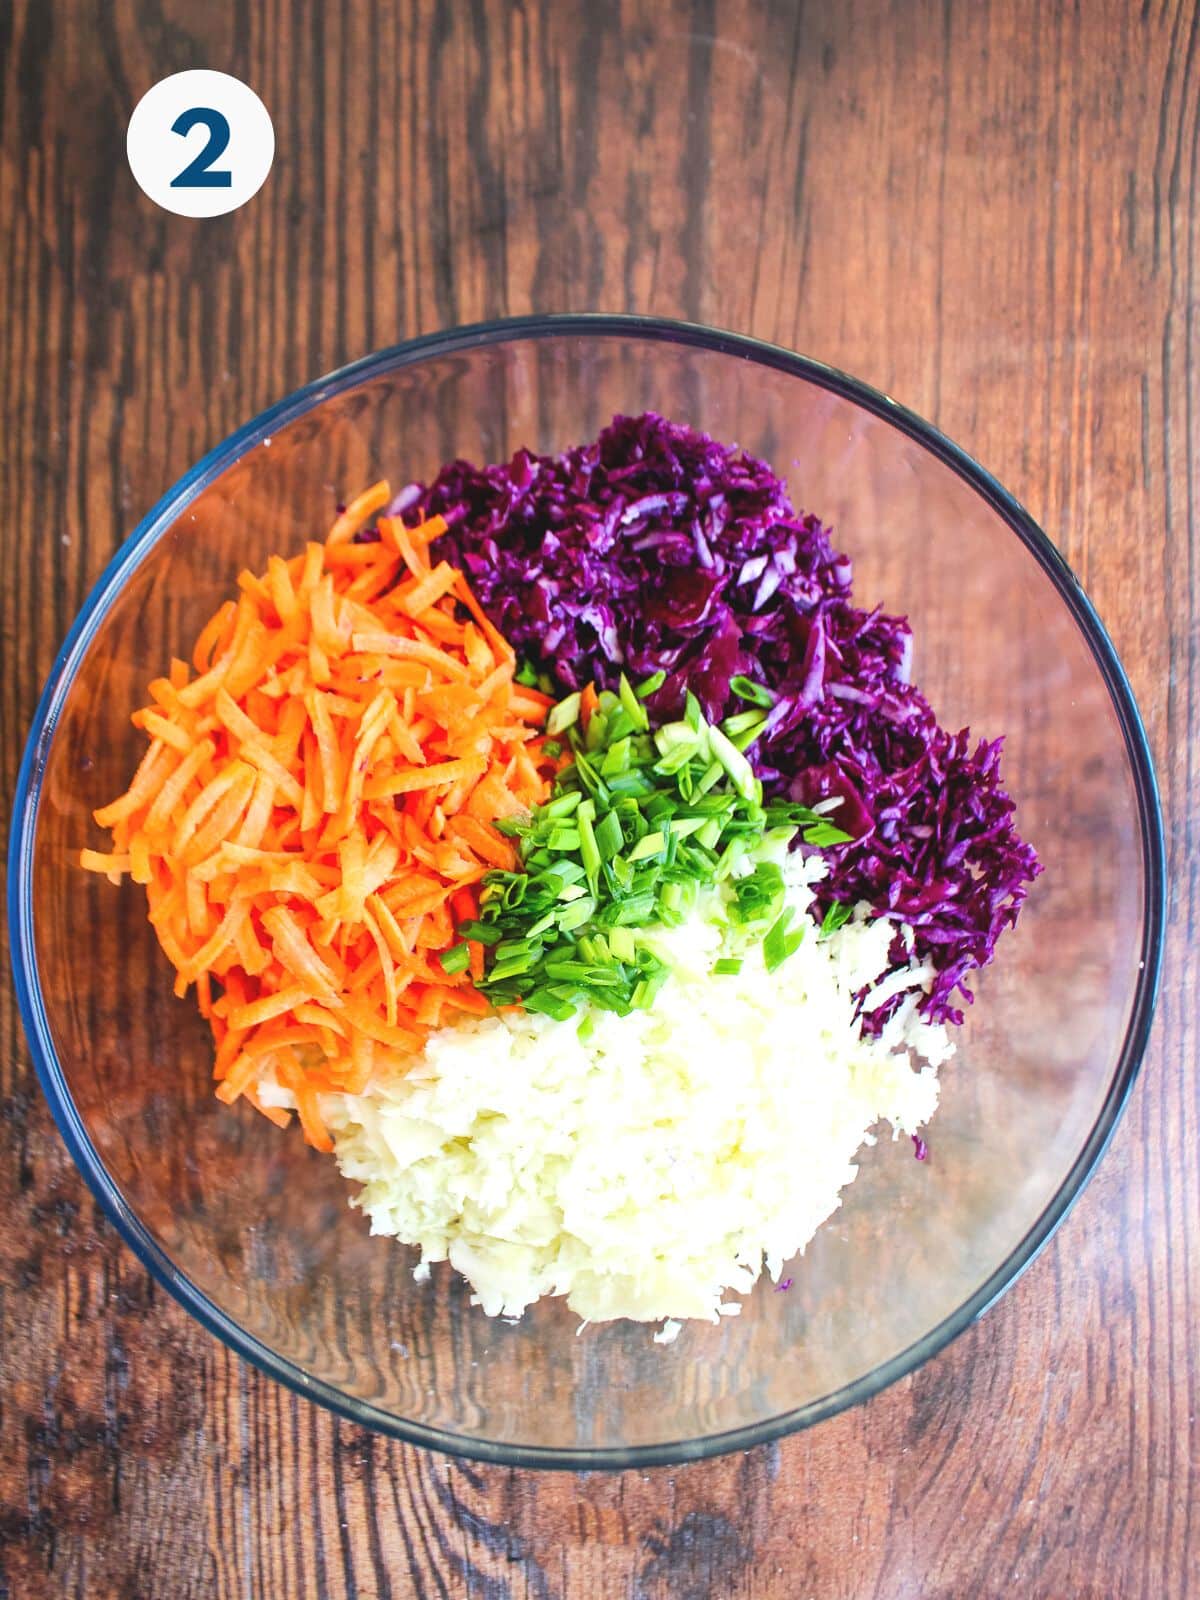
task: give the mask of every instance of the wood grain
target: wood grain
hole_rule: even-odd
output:
[[[537,309],[634,309],[707,320],[791,345],[862,375],[933,418],[1018,493],[1077,569],[1123,653],[1155,747],[1170,827],[1171,937],[1161,1011],[1143,1077],[1105,1163],[1059,1237],[1010,1295],[941,1357],[867,1406],[779,1446],[678,1471],[569,1478],[461,1465],[358,1433],[245,1368],[150,1283],[85,1193],[40,1099],[8,985],[0,996],[0,1205],[0,1597],[179,1600],[207,1597],[636,1597],[640,1600],[1180,1596],[1200,1592],[1196,1387],[1200,1377],[1200,1148],[1197,1079],[1197,480],[1200,261],[1198,9],[1166,0],[1037,5],[1033,0],[692,0],[270,0],[201,7],[175,0],[19,0],[0,9],[0,758],[7,797],[40,685],[77,606],[116,545],[166,486],[235,425],[308,378],[380,345],[448,323]],[[123,159],[125,122],[140,93],[165,73],[203,64],[249,80],[274,114],[279,153],[267,186],[242,212],[206,223],[166,217],[137,191]]]

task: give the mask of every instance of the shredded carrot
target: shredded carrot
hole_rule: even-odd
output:
[[[145,708],[134,713],[132,718],[134,725],[140,727],[152,737],[162,740],[181,753],[185,753],[191,748],[192,740],[186,728],[170,720],[151,708]]]
[[[449,1013],[487,1014],[482,945],[471,942],[469,970],[446,975],[437,957],[455,941],[454,927],[478,914],[475,886],[489,869],[514,865],[515,849],[493,824],[543,801],[554,767],[541,752],[548,697],[513,683],[514,653],[481,610],[462,573],[429,552],[447,525],[438,516],[415,528],[383,513],[392,496],[384,481],[363,492],[337,518],[326,541],[237,577],[237,590],[201,629],[189,662],[175,658],[131,720],[150,742],[127,790],[94,817],[112,836],[111,848],[80,851],[83,868],[144,885],[152,924],[183,995],[192,984],[214,1036],[216,1093],[228,1104],[242,1098],[281,1127],[290,1121],[277,1090],[290,1095],[306,1139],[320,1150],[333,1148],[318,1099],[325,1090],[361,1094],[376,1076],[403,1070]]]
[[[80,863],[86,869],[106,875],[118,882],[121,874],[132,869],[131,853],[104,853],[86,849],[80,852]]]
[[[585,732],[593,712],[598,708],[598,695],[593,682],[589,682],[581,694],[580,711],[580,718],[582,726]]]
[[[237,611],[236,602],[226,600],[201,631],[197,639],[193,654],[193,663],[198,673],[207,672],[220,645],[227,644],[232,635],[234,619]]]
[[[481,776],[488,768],[488,762],[483,758],[473,756],[426,766],[400,770],[374,778],[366,787],[366,794],[373,799],[380,799],[416,791],[448,787],[468,776]]]
[[[387,480],[381,480],[359,495],[338,517],[331,529],[326,541],[327,548],[335,547],[348,541],[376,513],[384,509],[392,496]]]
[[[283,1108],[264,1104],[253,1087],[248,1085],[242,1092],[249,1103],[278,1127],[286,1128],[291,1120],[291,1113]]]
[[[460,817],[452,817],[446,826],[452,836],[460,838],[483,861],[492,867],[510,871],[516,866],[516,853],[511,843],[492,826],[471,815],[465,815]],[[476,914],[472,909],[459,920],[467,920]]]

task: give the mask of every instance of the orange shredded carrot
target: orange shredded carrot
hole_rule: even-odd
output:
[[[310,1000],[311,996],[301,987],[294,986],[273,991],[261,992],[258,999],[242,1003],[228,1014],[229,1027],[248,1030],[274,1018],[295,1011],[297,1006]]]
[[[581,694],[580,709],[580,719],[583,730],[586,732],[592,713],[598,709],[598,695],[593,682],[589,682]]]
[[[444,997],[444,1005],[452,1009],[460,1010],[473,1015],[487,1015],[492,1009],[487,997],[471,986],[457,986],[446,990]]]
[[[490,868],[513,866],[516,851],[493,824],[543,801],[554,766],[543,756],[541,734],[549,698],[513,682],[513,650],[486,617],[460,571],[429,553],[447,525],[437,516],[414,528],[384,513],[391,491],[383,481],[360,494],[337,518],[324,545],[312,542],[294,557],[271,556],[263,574],[247,572],[198,635],[190,662],[175,657],[131,721],[150,741],[126,792],[94,815],[111,836],[111,848],[81,850],[80,865],[118,881],[126,874],[145,888],[150,919],[183,995],[191,985],[214,1036],[216,1093],[229,1104],[242,1098],[281,1127],[291,1120],[277,1089],[290,1096],[305,1137],[320,1150],[333,1148],[318,1097],[328,1090],[359,1094],[379,1075],[403,1070],[449,1013],[486,1014],[483,946],[471,941],[468,971],[446,975],[436,957],[454,942],[456,925],[478,914],[475,886]],[[374,520],[379,538],[355,539]]]
[[[219,646],[228,642],[232,635],[233,624],[237,609],[236,602],[226,600],[201,631],[197,639],[192,659],[197,672],[204,673],[208,671]]]
[[[454,592],[466,607],[488,641],[495,653],[502,659],[510,661],[514,659],[514,652],[508,642],[498,631],[486,616],[463,575],[459,573]]]
[[[452,836],[459,837],[480,859],[492,867],[510,871],[516,866],[516,852],[513,846],[491,825],[469,814],[451,818],[447,826]],[[476,915],[472,909],[460,921]]]
[[[532,719],[539,720],[553,703],[552,698],[528,687],[522,687],[519,692],[515,692],[510,696],[509,708],[515,715]]]
[[[171,767],[170,755],[164,741],[154,740],[139,766],[127,791],[111,804],[94,812],[94,818],[100,827],[111,829],[118,823],[134,815],[151,799],[156,797],[164,777]]]
[[[472,756],[421,767],[400,770],[374,778],[366,786],[365,791],[369,798],[377,800],[413,792],[450,786],[468,776],[481,776],[487,769],[486,759]]]
[[[291,1113],[281,1107],[264,1104],[252,1086],[247,1086],[243,1092],[246,1099],[253,1107],[279,1128],[286,1128],[291,1123]]]
[[[186,753],[190,748],[193,741],[186,728],[171,720],[151,708],[145,708],[133,714],[132,720],[135,726],[140,727],[153,738],[160,739],[181,753]]]
[[[348,541],[376,513],[384,509],[391,498],[390,486],[386,480],[381,480],[360,494],[338,517],[331,529],[326,541],[327,547],[335,547]]]
[[[401,611],[415,620],[421,618],[422,614],[431,610],[435,603],[455,588],[459,573],[448,563],[443,561],[426,576],[416,582],[405,594],[399,605]]]
[[[132,869],[132,858],[130,853],[106,853],[85,849],[80,852],[80,864],[86,869],[107,875],[118,883],[121,874]]]

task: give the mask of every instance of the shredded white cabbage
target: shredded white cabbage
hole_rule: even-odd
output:
[[[712,890],[683,926],[653,931],[654,944],[673,971],[650,1011],[589,1014],[590,1029],[528,1013],[472,1019],[432,1034],[421,1060],[354,1097],[327,1095],[321,1101],[343,1175],[363,1188],[355,1199],[377,1232],[420,1247],[423,1264],[447,1259],[466,1276],[486,1313],[516,1316],[542,1295],[563,1295],[581,1319],[716,1319],[741,1308],[725,1295],[750,1291],[765,1265],[775,1278],[840,1203],[841,1189],[855,1177],[854,1155],[880,1119],[909,1134],[927,1122],[937,1104],[936,1066],[953,1052],[944,1028],[922,1022],[915,1009],[932,971],[915,964],[878,986],[879,997],[911,990],[879,1040],[860,1037],[854,996],[886,970],[895,925],[858,915],[827,939],[810,922],[799,950],[771,975],[757,945],[745,950],[725,922],[722,892]],[[786,864],[789,902],[803,920],[821,862],[793,855]],[[739,975],[712,976],[713,962],[732,953],[744,959]]]

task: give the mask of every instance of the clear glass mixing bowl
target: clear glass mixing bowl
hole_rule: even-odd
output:
[[[16,985],[42,1083],[69,1149],[140,1260],[210,1329],[267,1372],[361,1424],[462,1454],[520,1464],[595,1467],[684,1460],[760,1442],[834,1414],[916,1367],[966,1326],[1016,1277],[1062,1218],[1105,1146],[1139,1065],[1153,1008],[1163,921],[1162,827],[1145,735],[1114,650],[1072,574],[1012,496],[931,427],[856,381],[779,349],[705,329],[632,318],[559,316],[482,326],[413,341],[310,385],[241,430],[189,473],[145,519],[106,571],[70,632],[36,716],[16,795],[9,890]],[[483,1316],[447,1265],[415,1285],[410,1251],[369,1236],[333,1164],[245,1107],[226,1109],[212,1097],[210,1040],[190,1001],[178,1002],[134,884],[118,889],[77,869],[77,848],[96,839],[89,812],[125,788],[143,739],[128,721],[145,688],[233,588],[239,570],[324,533],[336,503],[384,474],[399,486],[454,456],[501,459],[521,445],[554,450],[593,434],[614,414],[650,408],[763,454],[790,482],[796,503],[823,516],[856,564],[856,599],[910,615],[916,638],[915,675],[948,725],[1007,736],[1005,768],[1022,827],[1045,863],[1018,928],[983,975],[929,1135],[931,1160],[918,1164],[907,1141],[869,1149],[842,1206],[796,1266],[790,1293],[762,1284],[736,1318],[687,1327],[674,1346],[655,1346],[645,1325],[592,1326],[581,1338],[561,1303],[541,1303],[515,1326]]]

